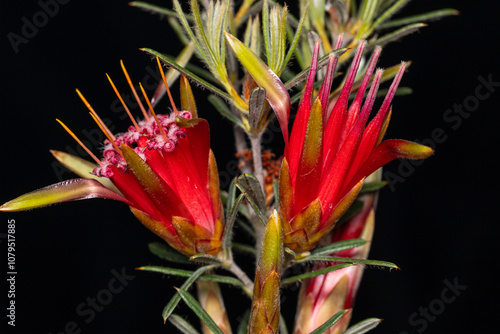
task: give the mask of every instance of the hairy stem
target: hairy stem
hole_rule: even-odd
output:
[[[233,261],[232,262],[231,260],[230,265],[227,269],[233,273],[238,279],[240,279],[245,286],[244,290],[247,295],[251,298],[252,298],[253,294],[254,283],[253,282],[241,268]]]
[[[252,150],[252,154],[254,170],[254,174],[259,182],[261,186],[263,192],[265,195],[264,180],[264,172],[263,170],[262,159],[261,142],[262,132],[257,134],[251,134],[250,137]]]

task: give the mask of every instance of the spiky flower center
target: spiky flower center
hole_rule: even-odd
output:
[[[161,114],[157,115],[158,123],[153,117],[138,122],[138,128],[131,126],[126,132],[115,135],[114,145],[107,138],[104,143],[103,155],[100,166],[94,169],[93,173],[97,176],[111,178],[114,172],[111,166],[115,166],[120,172],[125,172],[128,167],[127,163],[120,153],[116,148],[122,145],[126,145],[132,148],[142,159],[146,161],[145,150],[156,150],[165,153],[169,153],[174,150],[179,139],[186,136],[185,130],[176,125],[175,121],[176,115],[172,113],[168,115]],[[191,113],[187,111],[180,111],[178,116],[187,119],[192,119]],[[163,131],[159,130],[161,125]]]

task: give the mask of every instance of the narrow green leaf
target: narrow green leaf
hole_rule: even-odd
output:
[[[398,87],[398,88],[395,95],[398,96],[400,96],[409,95],[413,93],[413,89],[409,87]],[[390,89],[380,89],[377,93],[376,97],[385,97],[387,94],[389,90]]]
[[[318,247],[314,249],[311,253],[311,255],[318,256],[324,255],[328,255],[333,253],[361,246],[366,244],[366,240],[362,239],[350,239],[348,240],[344,240],[323,246]]]
[[[168,319],[178,330],[184,334],[199,334],[199,333],[190,323],[180,316],[176,314],[172,314]]]
[[[169,66],[175,69],[184,75],[188,78],[196,82],[197,84],[222,97],[228,101],[232,101],[232,99],[229,95],[192,72],[183,67],[176,63],[173,59],[166,55],[154,50],[147,48],[142,48],[141,50],[146,52],[151,55],[159,57],[161,60]]]
[[[336,224],[340,224],[348,220],[353,217],[359,212],[360,212],[363,207],[363,202],[358,200],[355,200],[353,203],[339,220]]]
[[[216,265],[209,265],[207,266],[201,267],[191,274],[181,287],[182,290],[186,290],[205,272],[209,270],[213,269],[217,267]],[[170,316],[176,307],[179,302],[181,298],[177,292],[172,298],[163,310],[162,314],[164,321]]]
[[[328,330],[331,327],[336,323],[346,314],[348,310],[343,310],[338,312],[328,320],[320,326],[310,333],[311,334],[321,334]]]
[[[262,223],[265,225],[267,221],[261,209],[263,207],[265,208],[265,200],[259,183],[255,176],[248,174],[244,174],[238,178],[237,186],[244,194],[246,198],[250,204],[253,208],[255,212],[259,217]]]
[[[265,197],[263,193],[262,188],[258,180],[254,175],[248,174],[243,174],[237,178],[237,184],[241,186],[244,190],[246,197],[251,197],[254,202],[258,205],[258,207],[261,211],[265,211],[266,207]]]
[[[369,48],[376,45],[380,45],[382,46],[394,41],[401,39],[403,37],[413,33],[417,31],[421,28],[426,26],[426,24],[421,23],[418,23],[414,24],[408,25],[395,31],[382,36],[379,38],[367,44],[367,48]]]
[[[354,264],[348,263],[342,263],[340,264],[328,267],[318,270],[294,276],[283,279],[281,283],[283,285],[291,283],[310,278],[314,277],[334,271],[352,266]]]
[[[298,263],[310,261],[333,262],[340,262],[357,264],[374,265],[372,266],[386,267],[395,269],[399,269],[399,267],[393,263],[385,261],[374,260],[360,259],[342,257],[328,256],[316,256],[312,255],[294,262]]]
[[[237,181],[237,177],[234,177],[231,183],[230,183],[226,198],[225,205],[226,203],[225,213],[226,219],[226,221],[229,216],[232,209],[236,200],[236,196],[237,188],[235,184]]]
[[[276,210],[280,211],[279,210],[279,183],[275,180],[273,180],[273,193],[275,206]]]
[[[230,251],[231,247],[232,233],[237,214],[241,203],[245,197],[243,193],[238,196],[238,197],[233,206],[229,215],[226,221],[226,225],[222,242],[222,249],[225,255],[228,260],[230,257]]]
[[[118,200],[130,205],[130,202],[121,196],[103,186],[101,183],[93,179],[85,179],[74,179],[65,181],[45,187],[29,193],[20,196],[0,206],[0,211],[4,211],[9,212],[27,210],[41,207],[57,203],[94,198],[102,198]]]
[[[54,150],[50,150],[51,153],[58,161],[72,172],[81,177],[86,178],[95,179],[107,188],[112,191],[118,194],[122,194],[111,181],[110,179],[92,174],[93,170],[99,165],[68,153]]]
[[[283,63],[283,67],[280,72],[280,74],[286,65],[287,65],[295,51],[297,45],[300,39],[303,26],[305,19],[307,16],[307,8],[309,4],[307,4],[304,12],[301,18],[297,29],[296,30],[293,40],[290,46],[287,54],[285,58]]]
[[[158,14],[163,16],[179,18],[176,12],[167,8],[166,8],[152,4],[145,2],[139,1],[129,2],[129,5],[135,7],[154,14]],[[191,16],[189,19],[192,20]]]
[[[214,256],[207,254],[196,254],[190,257],[191,262],[192,261],[204,264],[220,264],[222,263],[221,259],[218,258]]]
[[[456,9],[446,8],[417,15],[398,19],[387,22],[381,25],[380,28],[389,28],[406,25],[419,22],[423,22],[440,19],[440,18],[448,16],[458,15],[459,13]]]
[[[191,277],[195,272],[187,270],[157,266],[145,266],[138,268],[139,270],[159,273],[163,274],[176,276],[183,277]],[[212,274],[202,274],[198,279],[209,281],[225,284],[234,285],[232,286],[243,288],[244,284],[236,278],[229,276],[220,275]]]
[[[376,182],[368,182],[364,183],[362,188],[360,192],[360,194],[365,193],[377,191],[381,189],[387,185],[389,183],[386,181],[380,181]]]
[[[239,126],[246,131],[247,129],[241,119],[236,116],[231,112],[227,106],[227,105],[222,99],[215,95],[211,95],[207,98],[221,115],[229,120]]]
[[[189,261],[188,257],[172,248],[168,244],[161,242],[153,242],[148,244],[149,250],[155,255],[162,259],[166,260],[170,262],[185,264],[193,264]]]
[[[365,35],[365,37],[369,37],[367,36],[376,29],[384,22],[385,22],[393,15],[403,7],[410,1],[408,0],[400,0],[396,2],[391,6],[391,7],[384,11],[384,13],[378,17],[375,21],[371,26],[369,30],[369,34]]]
[[[183,300],[194,312],[207,327],[215,334],[224,334],[222,330],[218,327],[214,321],[193,296],[188,292],[182,289],[177,289],[178,293]]]
[[[368,318],[348,328],[343,334],[363,334],[373,329],[379,325],[381,323],[382,319],[374,318]]]

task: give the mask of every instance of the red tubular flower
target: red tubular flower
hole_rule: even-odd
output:
[[[132,212],[143,224],[178,250],[189,256],[200,253],[215,255],[219,252],[224,228],[224,216],[220,196],[218,172],[215,159],[210,147],[210,137],[208,121],[197,118],[193,95],[185,77],[181,83],[181,106],[185,110],[178,112],[173,104],[174,111],[169,115],[156,115],[143,89],[149,108],[148,113],[142,105],[124,67],[124,72],[145,118],[142,122],[136,122],[110,78],[111,84],[134,124],[125,133],[113,135],[100,119],[80,92],[77,92],[90,111],[92,116],[108,138],[105,142],[102,159],[96,158],[61,121],[62,126],[82,145],[99,165],[94,165],[81,159],[62,152],[53,152],[54,156],[72,171],[86,178],[62,182],[21,196],[1,206],[0,211],[19,211],[48,205],[53,203],[97,197],[119,200],[129,205]]]
[[[279,207],[284,224],[285,244],[297,253],[305,252],[315,247],[321,238],[331,231],[335,224],[353,202],[362,187],[365,177],[392,160],[398,158],[422,159],[431,155],[433,150],[425,146],[402,140],[382,140],[389,121],[391,111],[390,106],[406,66],[403,62],[377,114],[367,126],[368,118],[373,107],[383,71],[378,69],[372,77],[381,49],[377,46],[368,64],[367,69],[359,86],[356,96],[348,107],[348,101],[353,88],[366,42],[361,40],[338,98],[329,106],[329,94],[338,57],[331,54],[325,78],[317,96],[311,105],[311,101],[318,56],[319,44],[315,47],[313,60],[302,98],[285,152],[280,174],[279,189]],[[371,86],[363,103],[363,98],[371,81]]]
[[[338,312],[343,310],[352,308],[359,286],[365,266],[356,265],[338,270],[308,279],[301,287],[295,323],[294,334],[310,333]],[[374,208],[377,194],[373,192],[357,197],[363,204],[362,210],[345,222],[335,228],[326,239],[330,243],[357,238],[365,239],[367,243],[362,246],[338,252],[330,255],[341,257],[363,259],[367,258],[374,229]],[[344,332],[348,326],[352,312],[348,312],[333,326],[326,333],[332,334]],[[322,263],[314,266],[313,271],[321,269],[335,263]]]

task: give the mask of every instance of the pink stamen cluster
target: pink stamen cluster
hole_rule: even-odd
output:
[[[115,135],[114,143],[118,148],[121,145],[126,145],[130,147],[146,162],[145,149],[154,150],[167,153],[171,152],[175,149],[178,139],[186,136],[185,130],[177,126],[175,122],[176,114],[172,113],[168,115],[161,114],[157,115],[158,124],[152,116],[147,120],[143,120],[138,123],[139,130],[135,126],[130,126],[127,132]],[[93,173],[97,176],[111,178],[114,174],[112,166],[115,166],[120,172],[125,172],[128,167],[127,163],[121,154],[109,140],[105,140],[104,144],[103,155],[100,166],[94,169]],[[186,119],[192,119],[191,113],[187,111],[180,111],[179,116]],[[160,129],[159,125],[161,125],[163,132]]]

